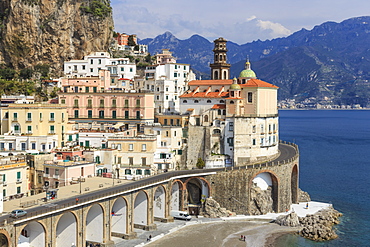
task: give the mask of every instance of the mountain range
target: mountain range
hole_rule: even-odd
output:
[[[369,104],[370,88],[370,16],[347,19],[339,23],[333,22],[327,22],[316,26],[311,30],[302,29],[286,37],[263,41],[259,40],[240,45],[228,40],[227,45],[228,51],[227,55],[228,61],[231,65],[231,76],[236,78],[243,69],[247,55],[251,62],[252,68],[256,73],[258,78],[279,86],[279,99],[294,99],[301,101],[313,97],[320,103],[341,104],[358,104],[365,106]],[[170,31],[151,39],[145,39],[138,41],[142,44],[148,44],[151,55],[162,51],[160,49],[170,49],[178,62],[191,64],[193,70],[204,79],[209,78],[210,69],[209,64],[213,62],[213,43],[199,35],[194,35],[185,40],[180,40],[170,33]]]

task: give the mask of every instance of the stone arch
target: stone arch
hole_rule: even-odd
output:
[[[127,232],[127,223],[128,207],[128,203],[125,197],[118,197],[114,202],[111,209],[111,232],[114,233],[126,234]]]
[[[255,215],[261,214],[265,214],[269,211],[279,212],[279,186],[280,182],[276,174],[270,170],[261,170],[253,176],[249,182],[249,195],[250,201],[249,214]],[[270,196],[272,201],[270,205],[266,204],[269,207],[261,208],[261,205],[257,205],[261,200],[262,195],[266,198]],[[257,196],[260,200],[255,200]]]
[[[292,203],[298,203],[298,183],[298,166],[296,163],[293,167],[291,177],[291,197]]]
[[[85,235],[86,241],[101,243],[103,242],[104,228],[104,208],[98,203],[91,205],[86,215]]]
[[[149,197],[146,191],[141,190],[141,191],[137,193],[134,202],[134,228],[135,226],[135,225],[144,226],[148,224],[148,199]]]
[[[75,214],[71,212],[67,212],[62,215],[59,218],[56,225],[56,247],[71,246],[77,242],[77,218]]]
[[[179,180],[174,180],[171,186],[171,194],[170,207],[170,211],[173,210],[181,210],[182,208],[182,192],[185,191],[186,188],[184,184]]]
[[[45,241],[46,243],[46,228],[43,224],[43,223],[36,221],[31,221],[31,222],[26,225],[26,226],[22,228],[21,232],[19,233],[18,242],[18,246],[33,246],[44,247],[46,246]]]
[[[165,188],[161,185],[159,185],[156,189],[154,193],[153,208],[153,213],[155,218],[165,218],[166,208],[166,192]]]
[[[184,183],[185,186],[187,191],[188,197],[187,196],[188,203],[195,204],[200,204],[202,200],[203,199],[208,198],[211,194],[211,188],[210,184],[205,178],[201,177],[192,177],[187,179]]]
[[[0,246],[5,247],[10,247],[11,240],[9,234],[6,230],[0,229]]]
[[[222,78],[226,80],[227,78],[228,80],[227,71],[224,71],[224,78]]]

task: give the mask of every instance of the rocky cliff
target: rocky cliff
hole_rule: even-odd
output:
[[[17,69],[31,67],[37,64],[49,64],[56,75],[60,74],[64,60],[81,59],[90,52],[108,50],[109,45],[112,38],[114,23],[113,25],[112,12],[109,0],[0,0],[0,63],[4,63],[8,66]]]

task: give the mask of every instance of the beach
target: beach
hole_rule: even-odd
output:
[[[173,246],[182,247],[193,247],[200,246],[204,247],[227,246],[243,247],[248,246],[260,247],[267,246],[273,246],[275,238],[287,233],[291,233],[298,230],[295,228],[278,226],[277,224],[271,223],[267,220],[256,221],[238,220],[233,221],[215,222],[194,224],[184,227],[177,231],[171,234],[169,234],[151,243],[146,244],[146,246],[153,247],[169,247]],[[246,236],[245,241],[240,239],[241,235]]]

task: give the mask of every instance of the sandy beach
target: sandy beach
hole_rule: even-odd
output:
[[[151,247],[171,247],[175,246],[180,247],[195,247],[199,246],[206,247],[226,247],[231,246],[240,247],[251,246],[255,247],[272,246],[275,238],[287,233],[296,232],[295,228],[279,226],[266,220],[251,221],[241,220],[237,220],[233,221],[215,222],[195,224],[184,227],[177,231],[153,242],[145,245]],[[246,236],[245,241],[240,240],[241,235]]]

